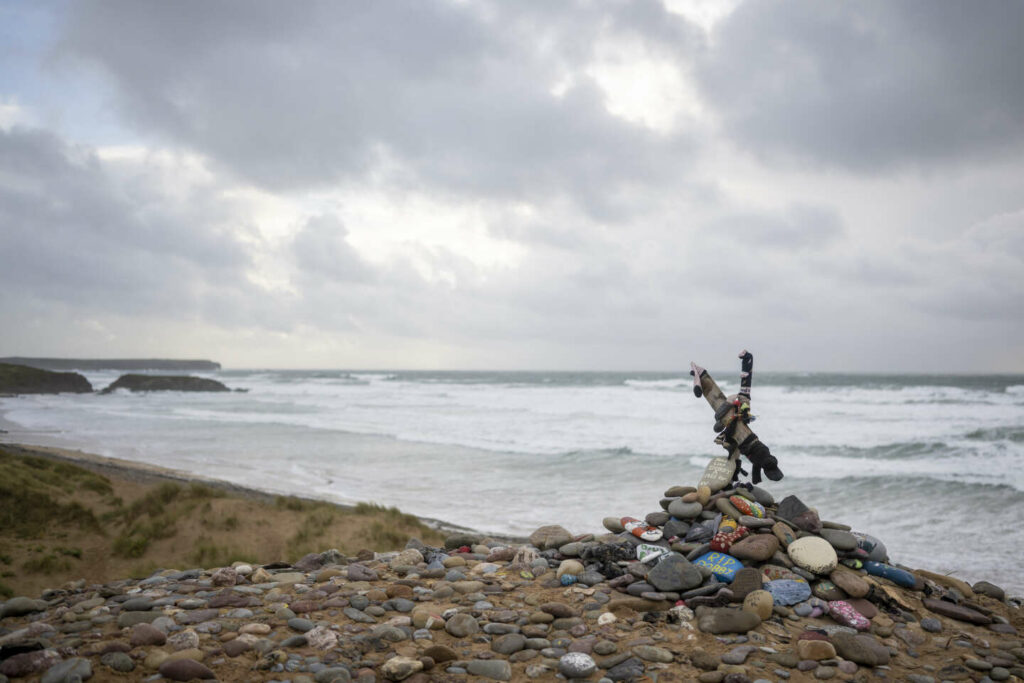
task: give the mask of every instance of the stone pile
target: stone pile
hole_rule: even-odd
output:
[[[825,520],[792,496],[777,503],[759,487],[718,492],[674,486],[645,521],[662,529],[665,538],[649,544],[624,531],[618,518],[605,520],[609,534],[575,536],[560,526],[541,527],[524,543],[505,543],[460,533],[449,537],[442,549],[411,540],[403,552],[346,556],[334,550],[307,556],[295,563],[158,571],[148,578],[87,585],[82,581],[44,592],[39,598],[15,597],[0,604],[0,683],[12,678],[58,683],[92,680],[188,680],[328,682],[502,680],[683,681],[729,682],[829,679],[935,681],[1024,679],[1024,645],[1016,630],[1024,627],[1019,601],[1005,597],[999,587],[893,566],[880,541]]]

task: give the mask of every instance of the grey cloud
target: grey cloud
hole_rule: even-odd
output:
[[[741,213],[733,214],[717,219],[705,228],[710,238],[728,242],[741,248],[755,248],[794,249],[819,248],[834,242],[841,237],[844,231],[842,220],[834,210],[823,206],[793,205],[780,212]]]
[[[152,132],[210,155],[239,175],[272,189],[320,186],[361,177],[372,169],[391,168],[411,183],[500,196],[570,194],[595,212],[622,213],[617,190],[630,184],[655,182],[686,166],[692,143],[681,136],[666,137],[622,121],[606,112],[601,92],[583,77],[560,98],[549,92],[566,64],[578,69],[591,52],[595,35],[617,21],[628,31],[658,31],[665,40],[697,40],[683,21],[664,13],[655,2],[614,5],[611,11],[598,11],[590,4],[568,6],[456,3],[434,2],[345,3],[321,2],[304,5],[301,12],[276,2],[218,3],[83,2],[73,5],[58,52],[66,61],[98,66],[114,85],[123,111],[147,134]],[[546,33],[545,39],[523,34],[534,29]]]
[[[192,312],[200,298],[217,295],[217,289],[239,287],[249,260],[245,251],[231,234],[215,226],[225,213],[206,197],[194,196],[184,205],[142,182],[127,185],[118,181],[88,149],[69,146],[51,134],[34,130],[0,131],[0,223],[4,230],[4,247],[0,252],[0,278],[7,292],[124,312],[175,315]]]
[[[334,281],[358,282],[372,279],[373,273],[372,269],[346,240],[348,231],[337,217],[327,215],[318,215],[306,221],[293,238],[291,247],[300,278],[324,278]]]
[[[1024,83],[1020,66],[1024,61],[1024,45],[1019,34],[1024,22],[1024,4],[871,0],[867,2],[801,2],[746,2],[722,24],[697,70],[706,96],[713,102],[729,133],[747,149],[775,160],[789,158],[874,173],[881,167],[916,165],[1018,155],[1024,142]]]

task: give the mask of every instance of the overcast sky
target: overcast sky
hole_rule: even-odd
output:
[[[747,346],[765,370],[1024,372],[1024,2],[786,2],[713,0],[297,2],[118,1],[0,2],[0,355],[211,357],[229,367],[684,369],[691,358],[711,367],[733,367],[735,351]]]

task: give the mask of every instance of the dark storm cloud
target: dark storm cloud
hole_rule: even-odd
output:
[[[590,58],[596,36],[611,26],[632,34],[655,33],[663,40],[697,40],[684,21],[666,14],[658,2],[615,3],[603,12],[586,3],[549,9],[545,6],[435,2],[322,2],[305,4],[301,12],[278,2],[217,3],[85,2],[72,5],[58,53],[64,58],[97,66],[112,82],[124,112],[143,132],[154,132],[211,156],[241,176],[273,190],[329,185],[384,168],[415,186],[432,185],[474,193],[518,197],[568,193],[597,211],[617,212],[615,192],[620,186],[649,183],[685,164],[688,140],[656,134],[608,114],[601,90],[583,76],[559,98],[549,92],[567,67],[580,68]]]
[[[698,71],[703,90],[725,122],[727,132],[745,148],[762,155],[786,156],[873,174],[888,166],[954,163],[995,155],[1018,156],[1024,143],[1024,42],[1020,39],[1024,18],[1024,2],[987,3],[871,0],[867,2],[800,2],[745,2],[721,24],[710,50],[699,63]]]
[[[182,203],[143,174],[120,180],[88,148],[71,146],[46,131],[16,129],[0,132],[0,223],[3,227],[3,248],[0,252],[0,281],[6,293],[66,302],[124,313],[175,315],[192,312],[204,297],[226,295],[243,283],[248,257],[233,234],[216,226],[227,210],[199,194]]]

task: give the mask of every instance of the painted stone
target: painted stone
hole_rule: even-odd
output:
[[[834,620],[843,625],[852,627],[859,631],[865,631],[870,629],[871,622],[857,611],[850,603],[844,600],[837,600],[828,602],[829,614]]]
[[[774,535],[768,534],[755,534],[733,544],[731,554],[740,559],[761,562],[768,561],[779,549],[780,543]]]
[[[722,532],[715,534],[711,541],[711,546],[712,550],[724,553],[728,553],[733,544],[745,538],[749,534],[749,530],[744,527],[738,527],[735,531],[726,533]]]
[[[794,540],[787,548],[787,553],[797,567],[816,574],[829,574],[838,565],[838,557],[835,550],[829,542],[822,538],[814,536],[810,536]]]
[[[815,582],[812,586],[813,595],[823,600],[830,601],[842,600],[847,597],[845,593],[831,581],[827,580],[821,580]]]
[[[915,576],[909,572],[886,564],[872,561],[865,561],[863,564],[868,573],[872,575],[887,579],[900,586],[907,588],[915,588],[917,581]]]
[[[724,456],[720,456],[711,459],[708,463],[698,485],[698,490],[706,485],[711,493],[724,489],[732,482],[736,467],[736,461]]]
[[[692,563],[696,565],[706,567],[721,580],[727,582],[731,582],[735,576],[736,572],[743,568],[742,563],[737,559],[727,554],[719,552],[711,552],[703,554]]]
[[[730,502],[741,514],[757,518],[765,518],[765,510],[763,506],[742,496],[735,495],[729,497]]]
[[[803,579],[788,569],[787,568],[774,565],[766,565],[761,568],[763,574],[768,581],[779,580],[783,579],[790,580],[802,581]]]
[[[792,542],[796,540],[796,536],[791,527],[782,522],[776,522],[772,527],[772,532],[781,543],[783,548],[787,547]]]
[[[774,603],[774,598],[771,593],[763,589],[750,592],[744,599],[742,607],[744,611],[752,612],[758,615],[763,622],[771,617]]]
[[[884,562],[888,559],[886,546],[877,538],[868,534],[858,532],[854,532],[854,536],[858,539],[857,547],[867,552],[870,560],[877,562]]]
[[[780,579],[767,582],[762,587],[772,595],[775,604],[785,606],[794,605],[811,597],[811,587],[804,581],[799,581],[787,579]]]

